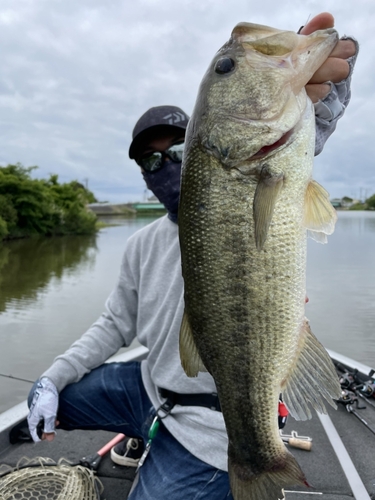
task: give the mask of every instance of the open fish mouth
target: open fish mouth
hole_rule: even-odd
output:
[[[266,157],[267,156],[275,151],[280,149],[280,147],[284,146],[288,143],[291,142],[290,140],[294,134],[295,130],[296,132],[296,127],[293,127],[292,129],[287,132],[279,139],[274,143],[273,144],[264,146],[248,159],[253,160]]]

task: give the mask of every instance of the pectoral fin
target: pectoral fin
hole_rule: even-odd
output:
[[[281,188],[283,184],[283,173],[272,173],[267,167],[263,167],[260,175],[260,179],[257,187],[255,193],[253,205],[253,212],[255,228],[255,240],[257,249],[262,250],[267,237],[268,231],[272,218],[275,204]]]
[[[283,385],[282,389],[284,402],[292,416],[297,420],[305,420],[311,418],[311,412],[308,404],[310,403],[315,410],[321,413],[327,413],[324,404],[324,398],[332,407],[337,408],[332,399],[339,399],[341,396],[341,390],[337,375],[332,361],[327,352],[311,331],[308,321],[306,319],[301,329],[297,352],[295,354],[295,361],[286,380]]]
[[[193,337],[192,331],[189,320],[186,310],[185,309],[182,321],[180,332],[180,339],[179,343],[180,351],[180,357],[182,366],[187,376],[192,377],[196,377],[199,371],[207,371],[201,359]]]
[[[333,234],[335,223],[337,219],[337,214],[330,202],[328,193],[318,182],[311,180],[307,187],[305,195],[305,204],[304,223],[310,237],[320,243],[326,243],[327,239],[326,235]]]

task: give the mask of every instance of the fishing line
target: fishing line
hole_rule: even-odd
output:
[[[15,380],[27,382],[33,384],[34,384],[35,381],[30,381],[32,380],[16,377],[12,375],[8,375],[0,373],[0,376],[7,378],[13,379]]]
[[[297,34],[299,34],[309,21],[311,17],[311,15],[310,13],[307,19],[305,24],[301,26],[297,32]]]

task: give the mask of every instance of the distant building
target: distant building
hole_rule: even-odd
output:
[[[331,200],[331,203],[334,208],[342,208],[343,204],[342,206],[342,200],[337,198]]]
[[[357,203],[362,203],[360,200],[356,199],[352,199],[348,197],[344,197],[340,199],[336,198],[330,200],[333,207],[337,209],[348,209],[354,205],[359,204]]]

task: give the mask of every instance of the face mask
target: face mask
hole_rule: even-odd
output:
[[[181,162],[175,162],[168,160],[166,160],[163,167],[155,172],[150,172],[142,171],[142,174],[147,186],[165,207],[167,210],[169,219],[176,223],[177,223],[177,218],[180,189],[181,167]]]

